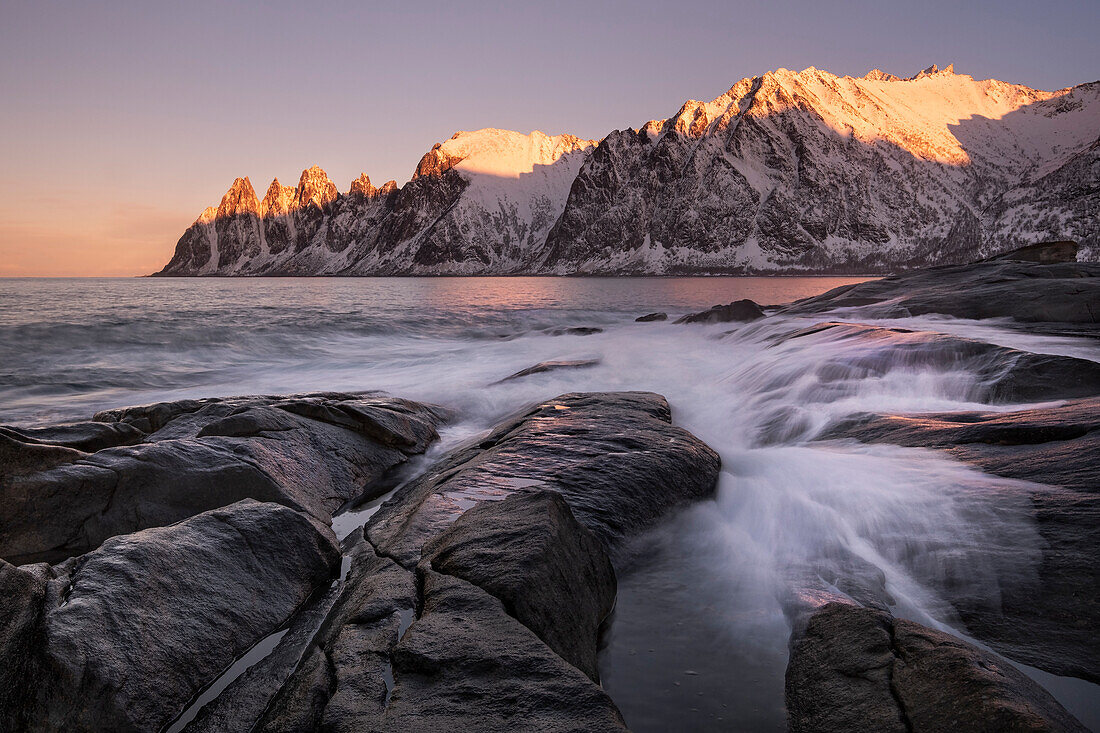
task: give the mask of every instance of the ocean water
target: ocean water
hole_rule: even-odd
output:
[[[783,605],[800,593],[805,575],[855,560],[881,569],[898,615],[965,635],[941,593],[947,579],[964,574],[970,590],[995,599],[1005,584],[1036,574],[1042,548],[1022,483],[988,475],[932,451],[814,439],[830,422],[854,413],[1000,409],[983,404],[978,362],[900,359],[874,339],[838,339],[828,332],[788,340],[789,333],[821,321],[854,318],[850,313],[770,318],[753,324],[673,325],[675,316],[744,297],[768,305],[813,295],[859,278],[368,278],[360,279],[152,279],[0,280],[0,424],[85,419],[99,409],[166,399],[240,394],[372,389],[447,405],[458,414],[433,456],[487,429],[500,417],[530,402],[580,390],[654,390],[669,398],[675,421],[711,445],[723,459],[717,498],[689,507],[636,539],[615,558],[620,574],[619,598],[601,650],[601,679],[634,730],[784,730],[783,683],[789,628]],[[925,317],[879,324],[945,332],[1039,352],[1100,359],[1095,342],[1029,334],[1000,323]],[[1090,725],[1098,726],[1095,685],[1029,671]],[[548,359],[598,359],[596,367],[546,373],[496,385],[506,375]],[[667,311],[670,323],[634,323],[637,315]],[[592,335],[559,334],[578,325],[603,329]]]

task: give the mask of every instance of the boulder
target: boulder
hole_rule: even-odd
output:
[[[1041,687],[1006,662],[951,635],[905,620],[893,618],[888,612],[835,602],[826,604],[803,621],[792,635],[790,658],[786,674],[786,696],[789,729],[792,733],[860,731],[935,732],[948,730],[964,732],[1025,731],[1083,731],[1087,730]]]
[[[422,575],[423,605],[420,615],[393,650],[394,675],[398,683],[385,714],[384,730],[396,732],[414,730],[430,733],[469,730],[504,733],[512,731],[626,731],[625,723],[608,695],[584,674],[552,651],[535,633],[510,614],[500,600],[467,581],[426,569]]]
[[[523,378],[530,375],[554,371],[580,369],[596,366],[600,363],[600,359],[582,359],[580,360],[555,360],[542,362],[516,372],[494,384],[498,384]]]
[[[107,540],[96,550],[55,567],[47,589],[33,665],[34,691],[26,715],[31,731],[159,730],[171,722],[192,698],[249,648],[282,626],[322,583],[329,583],[339,563],[339,551],[330,532],[305,515],[280,505],[247,500],[203,513],[171,526],[154,528]]]
[[[437,572],[466,580],[500,600],[511,615],[532,631],[562,658],[583,672],[595,682],[599,681],[596,656],[598,628],[613,607],[615,595],[615,575],[610,561],[600,543],[576,520],[561,495],[551,491],[513,494],[498,502],[484,502],[462,514],[448,529],[424,547],[422,563]]]
[[[447,528],[461,513],[482,501],[502,499],[514,493],[547,490],[561,494],[579,522],[586,527],[607,547],[649,525],[678,505],[714,494],[720,463],[716,453],[688,432],[672,425],[669,405],[662,396],[647,392],[569,393],[519,412],[501,422],[490,433],[450,452],[419,478],[403,487],[372,517],[366,528],[369,540],[383,554],[410,568],[417,564],[423,545]]]
[[[33,689],[28,673],[30,661],[36,650],[39,622],[42,606],[45,599],[48,574],[48,566],[15,567],[0,559],[0,656],[4,661],[0,669],[0,729],[7,731],[24,730],[27,723],[23,715],[24,701]]]
[[[99,413],[96,417],[122,434],[142,428],[150,431],[143,442],[85,453],[69,447],[42,443],[39,438],[24,443],[20,433],[0,434],[0,556],[16,562],[55,561],[93,549],[109,537],[172,523],[201,512],[246,498],[279,503],[327,522],[344,503],[386,491],[381,477],[437,438],[436,426],[445,416],[438,408],[390,398],[329,394],[324,396],[252,397],[166,403]]]
[[[667,321],[668,317],[666,313],[662,312],[654,312],[639,317],[635,319],[635,322],[652,322]]]
[[[702,323],[706,324],[732,322],[748,322],[762,318],[766,315],[758,304],[748,299],[743,299],[724,305],[716,305],[709,309],[698,313],[688,314],[676,320],[675,324]]]
[[[137,444],[144,439],[145,433],[132,425],[125,423],[107,423],[91,421],[43,427],[0,427],[0,434],[5,434],[25,444],[43,444],[70,448],[84,452],[93,452],[112,447]]]

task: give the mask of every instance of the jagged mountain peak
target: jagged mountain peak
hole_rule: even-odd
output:
[[[349,195],[358,195],[365,198],[372,198],[378,194],[378,189],[372,185],[368,175],[364,172],[357,178],[350,183]]]
[[[953,64],[949,64],[946,68],[940,70],[936,64],[933,64],[915,75],[908,78],[907,80],[910,81],[938,75],[955,75]]]
[[[861,78],[868,81],[900,81],[901,78],[893,74],[887,73],[877,68],[874,68]]]
[[[271,182],[260,205],[261,216],[282,215],[286,214],[294,204],[297,192],[296,188],[282,185],[276,176]]]
[[[218,210],[208,209],[180,241],[165,274],[345,274],[642,273],[780,271],[855,272],[972,258],[1043,239],[1077,239],[1084,257],[1100,255],[1100,225],[1094,216],[1100,172],[1095,151],[1100,120],[1100,83],[1049,92],[990,79],[980,80],[933,66],[906,80],[877,69],[857,79],[812,67],[744,77],[710,102],[688,100],[671,116],[611,133],[601,140],[490,128],[457,132],[425,153],[406,187],[390,181],[377,189],[363,173],[342,197],[320,167],[307,168],[295,189],[273,181],[261,206],[262,222],[233,215],[255,210],[250,182],[238,178]]]
[[[259,213],[259,201],[248,177],[234,179],[233,183],[223,197],[218,208],[218,217],[224,217],[232,216],[243,213]]]
[[[323,169],[315,165],[302,171],[296,191],[296,202],[298,207],[303,208],[311,205],[321,209],[338,196],[338,190]]]

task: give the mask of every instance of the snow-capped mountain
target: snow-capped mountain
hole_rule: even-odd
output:
[[[273,181],[261,202],[246,177],[235,181],[217,209],[208,208],[184,234],[162,275],[368,274],[871,272],[902,266],[967,261],[1042,239],[1071,238],[1083,244],[1082,257],[1100,258],[1100,82],[1049,92],[993,80],[978,80],[933,66],[907,80],[876,70],[862,78],[840,77],[812,68],[797,73],[784,69],[742,80],[712,102],[687,101],[672,118],[612,132],[601,141],[490,129],[459,133],[425,154],[408,184],[374,187],[365,173],[342,195],[318,167],[307,169],[294,189]]]

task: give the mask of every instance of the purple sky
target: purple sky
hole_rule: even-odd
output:
[[[342,191],[363,170],[376,182],[407,180],[422,153],[457,130],[491,126],[593,137],[674,113],[686,98],[712,99],[740,79],[780,67],[801,69],[811,65],[839,74],[861,75],[873,67],[908,76],[931,64],[955,63],[957,72],[1052,89],[1100,79],[1100,0],[861,2],[562,1],[537,3],[386,2],[64,2],[3,0],[0,26],[0,275],[143,274],[165,264],[178,237],[205,206],[216,204],[235,176],[249,175],[261,195],[273,176],[292,186],[303,168],[319,163]]]

